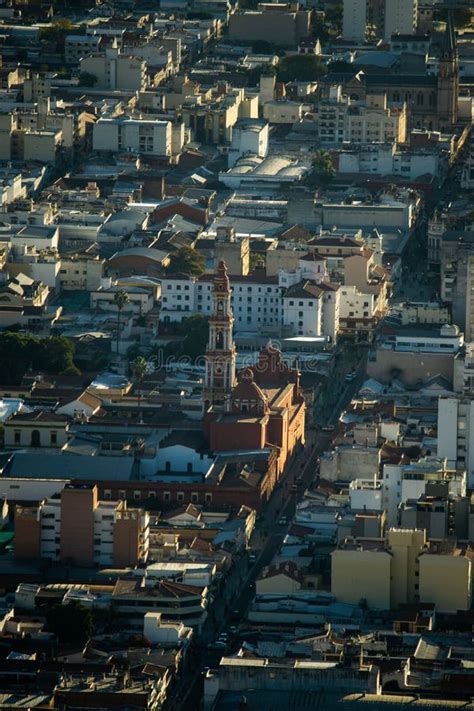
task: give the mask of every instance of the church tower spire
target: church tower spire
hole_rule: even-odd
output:
[[[438,83],[438,128],[442,129],[446,128],[450,128],[457,123],[458,117],[459,73],[459,61],[455,30],[452,14],[449,10],[448,14],[445,33],[441,45],[441,53],[439,62]]]
[[[236,359],[236,352],[233,340],[233,325],[234,321],[231,306],[231,291],[225,263],[220,260],[214,279],[212,295],[213,305],[213,312],[209,320],[209,338],[205,358],[206,362],[203,400],[205,413],[211,407],[218,410],[223,410],[227,399],[235,383]]]

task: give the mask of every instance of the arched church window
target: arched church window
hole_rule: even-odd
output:
[[[216,334],[216,346],[218,349],[222,349],[224,346],[224,335],[222,331],[218,331]]]

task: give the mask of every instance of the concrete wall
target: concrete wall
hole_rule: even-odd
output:
[[[367,376],[372,377],[384,383],[389,383],[397,372],[397,377],[406,385],[415,385],[420,381],[439,374],[452,383],[454,368],[454,356],[434,353],[419,353],[401,352],[389,349],[378,348],[371,356],[367,363]]]
[[[320,477],[332,481],[344,481],[348,482],[358,478],[363,479],[373,478],[374,475],[379,473],[380,463],[380,452],[379,448],[352,447],[348,446],[338,448],[331,453],[329,457],[321,457],[320,466]]]
[[[331,591],[339,602],[358,604],[362,599],[366,600],[369,608],[386,610],[390,609],[391,565],[391,555],[386,551],[364,551],[337,549],[331,553]]]
[[[433,602],[438,612],[454,613],[458,610],[469,610],[471,605],[471,594],[472,582],[471,561],[464,556],[440,555],[427,553],[419,557],[419,594],[420,602]]]

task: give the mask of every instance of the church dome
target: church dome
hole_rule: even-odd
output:
[[[238,382],[232,393],[232,400],[233,408],[242,412],[246,412],[256,411],[263,412],[267,406],[267,399],[264,393],[259,386],[255,383],[254,374],[251,368],[245,368],[239,373]]]

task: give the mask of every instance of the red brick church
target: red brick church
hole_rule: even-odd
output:
[[[209,320],[209,340],[206,355],[206,367],[204,391],[204,427],[210,449],[215,452],[259,450],[270,447],[276,449],[278,456],[278,472],[282,472],[288,459],[299,444],[304,444],[305,405],[299,382],[299,372],[288,367],[282,360],[280,351],[270,343],[261,350],[257,364],[243,369],[236,378],[236,353],[233,338],[233,318],[231,306],[231,291],[225,263],[220,261],[214,280],[213,293],[213,313]]]

